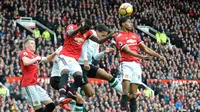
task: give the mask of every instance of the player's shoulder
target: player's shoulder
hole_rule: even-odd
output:
[[[120,40],[124,39],[124,32],[120,31],[119,30],[119,34],[115,37],[115,40]]]
[[[27,56],[29,55],[29,52],[26,50],[22,50],[20,53],[20,55]]]
[[[132,33],[132,37],[135,38],[140,38],[140,36],[133,32]]]
[[[97,36],[97,34],[95,30],[89,30],[89,32],[96,36]]]

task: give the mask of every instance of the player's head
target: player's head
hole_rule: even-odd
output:
[[[83,34],[87,32],[87,31],[91,29],[91,23],[89,19],[86,19],[82,20],[80,24],[82,24],[83,20],[85,23],[83,30],[82,28],[80,32]]]
[[[130,19],[128,18],[130,17],[121,17],[119,21],[120,23],[120,28],[121,26],[122,30],[127,31],[132,31],[133,29],[133,25]]]
[[[24,49],[29,50],[32,52],[35,52],[35,40],[33,38],[29,37],[27,37],[24,41]]]
[[[98,37],[103,37],[107,36],[109,31],[110,31],[106,25],[102,24],[99,24],[94,27],[94,28],[96,32]]]

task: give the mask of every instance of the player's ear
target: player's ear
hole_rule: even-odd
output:
[[[125,22],[123,22],[122,25],[123,28],[125,26]]]

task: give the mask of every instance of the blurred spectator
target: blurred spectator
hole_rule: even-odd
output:
[[[199,80],[200,78],[200,27],[200,2],[197,0],[145,0],[80,0],[82,1],[73,0],[36,0],[38,1],[31,0],[3,0],[0,4],[0,55],[0,79],[2,83],[6,83],[5,76],[20,76],[21,73],[19,63],[19,54],[22,50],[23,44],[22,40],[28,36],[28,32],[20,27],[14,27],[12,20],[25,16],[29,16],[43,24],[56,33],[58,38],[57,46],[62,45],[65,32],[66,26],[70,24],[75,23],[81,19],[85,18],[89,18],[93,24],[91,24],[92,28],[95,24],[104,23],[111,29],[119,28],[119,18],[118,9],[121,3],[125,2],[129,2],[134,6],[134,11],[131,20],[134,24],[134,26],[141,25],[147,25],[156,29],[160,32],[165,31],[166,36],[170,38],[172,44],[176,46],[171,48],[159,44],[150,37],[135,29],[135,31],[143,40],[147,46],[153,49],[166,57],[167,61],[167,64],[161,64],[156,58],[149,62],[142,62],[143,73],[142,78],[143,82],[155,91],[155,98],[141,96],[138,100],[138,109],[145,111],[162,111],[167,110],[172,111],[176,111],[176,104],[182,104],[182,108],[189,112],[199,108],[199,94],[200,88],[198,84],[186,84],[180,85],[170,82],[166,85],[159,82],[152,82],[148,83],[146,79],[180,79]],[[119,104],[120,95],[115,92],[106,85],[100,85],[92,84],[95,89],[97,97],[87,99],[88,103],[86,106],[86,111],[118,111],[120,107]],[[16,104],[19,109],[24,112],[28,110],[28,104],[20,93],[19,84],[12,83],[8,87],[14,97],[13,99],[7,98],[6,102],[2,103],[1,111],[9,111]],[[120,69],[119,59],[120,57],[118,51],[117,51],[112,54],[106,56],[98,65],[116,77],[118,77]],[[36,53],[42,55],[46,55],[55,50],[51,41],[47,41],[43,38],[37,38],[37,48]],[[41,64],[39,72],[40,77],[49,77],[52,64]],[[50,89],[49,85],[42,85],[47,88],[52,97],[58,98],[57,93]],[[107,43],[101,46],[100,50],[103,50],[107,46],[113,47],[109,41]],[[142,91],[146,94],[146,89]]]

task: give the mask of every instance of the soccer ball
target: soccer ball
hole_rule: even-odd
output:
[[[119,13],[123,16],[130,16],[132,14],[133,10],[133,8],[131,4],[129,3],[125,3],[121,4],[121,5],[119,9]]]

